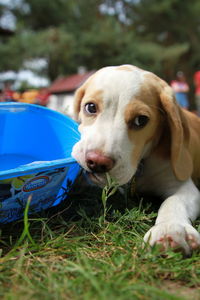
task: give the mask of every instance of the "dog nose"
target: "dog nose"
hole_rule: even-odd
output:
[[[93,172],[99,173],[103,173],[107,172],[112,169],[115,163],[114,159],[113,159],[110,157],[104,155],[98,151],[88,151],[86,155],[86,163],[88,168]]]

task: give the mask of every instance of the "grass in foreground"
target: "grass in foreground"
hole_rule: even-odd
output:
[[[16,299],[24,300],[29,299],[59,299],[103,299],[128,299],[162,299],[200,299],[200,255],[196,252],[192,257],[185,259],[178,253],[168,252],[166,256],[162,258],[157,249],[150,250],[142,247],[142,240],[144,233],[154,224],[156,213],[146,204],[141,203],[134,207],[130,200],[125,201],[127,205],[121,205],[121,194],[109,197],[116,185],[110,182],[111,188],[104,190],[102,197],[100,191],[95,190],[89,191],[86,197],[82,191],[78,203],[76,194],[72,196],[73,201],[69,204],[69,200],[62,204],[58,211],[52,211],[42,217],[27,219],[26,213],[24,220],[3,227],[1,233],[0,284],[0,298],[9,300]],[[119,206],[119,211],[115,208]]]

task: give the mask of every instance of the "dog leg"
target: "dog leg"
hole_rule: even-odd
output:
[[[194,228],[191,224],[197,217],[200,211],[200,194],[198,190],[194,184],[191,179],[186,182],[171,196],[166,199],[162,204],[159,210],[155,225],[147,232],[144,238],[144,241],[152,246],[157,244],[161,246],[161,250],[166,250],[167,248],[171,248],[180,250],[187,255],[191,254],[192,250],[196,249],[200,247],[200,234]]]

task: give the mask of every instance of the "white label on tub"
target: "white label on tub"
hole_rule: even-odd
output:
[[[50,179],[48,176],[40,176],[36,177],[30,180],[23,186],[23,190],[24,192],[28,192],[32,191],[37,190],[44,187],[45,186],[49,183]]]

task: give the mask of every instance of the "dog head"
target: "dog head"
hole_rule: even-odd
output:
[[[121,185],[127,183],[136,172],[139,164],[141,160],[149,156],[153,151],[167,159],[170,158],[173,170],[176,177],[180,180],[184,180],[190,176],[192,171],[192,163],[188,150],[189,132],[186,121],[183,114],[175,101],[171,88],[162,80],[152,73],[140,69],[130,65],[122,65],[124,66],[106,67],[98,71],[87,80],[76,92],[74,106],[75,119],[80,122],[79,129],[81,133],[81,140],[74,146],[72,154],[82,167],[90,173],[92,179],[100,184],[104,184],[105,173],[108,172]]]

